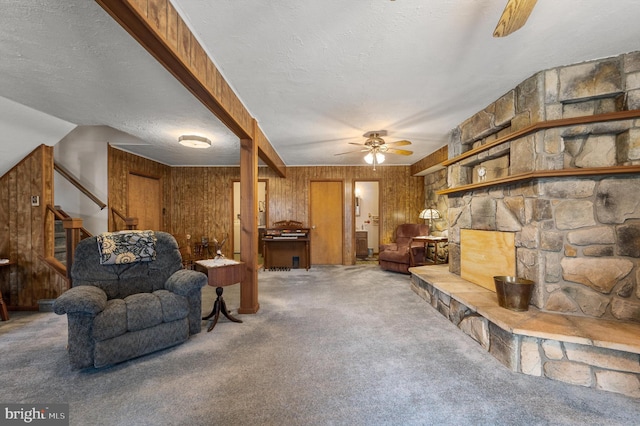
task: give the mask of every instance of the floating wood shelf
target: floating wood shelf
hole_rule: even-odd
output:
[[[621,166],[586,168],[574,168],[555,170],[540,170],[512,175],[483,182],[479,182],[436,191],[440,195],[451,194],[501,185],[521,182],[539,178],[586,176],[640,173],[640,166]],[[443,166],[448,166],[509,141],[523,137],[539,130],[576,125],[633,119],[640,118],[640,110],[623,111],[578,117],[539,122],[525,128],[463,153],[442,163]]]
[[[620,166],[608,167],[586,168],[577,168],[554,170],[543,170],[524,173],[513,175],[484,182],[480,182],[436,191],[437,195],[443,195],[479,189],[494,186],[521,182],[533,179],[542,178],[587,176],[621,174],[627,174],[640,173],[640,165],[636,166]]]
[[[574,125],[585,124],[640,118],[640,110],[623,111],[593,115],[553,120],[539,122],[503,137],[499,138],[494,141],[465,152],[460,155],[445,161],[441,164],[447,166],[454,164],[462,160],[506,142],[519,138],[540,130]]]

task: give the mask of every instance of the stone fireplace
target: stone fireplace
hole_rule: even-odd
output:
[[[453,129],[446,166],[446,187],[442,186],[441,170],[425,178],[425,193],[447,198],[447,218],[449,241],[449,270],[432,265],[413,269],[411,285],[415,292],[513,371],[624,394],[640,399],[640,51],[614,57],[551,69],[537,73]],[[486,231],[513,235],[516,275],[536,282],[529,312],[512,312],[498,306],[495,293],[469,279],[465,248],[460,245],[468,231]],[[486,257],[504,256],[485,243]]]
[[[615,320],[640,322],[640,167],[640,114],[624,114],[640,108],[640,52],[539,72],[463,123],[454,131],[449,148],[448,175],[450,272],[461,274],[460,230],[467,229],[511,232],[515,234],[517,275],[537,282],[532,303],[541,310]],[[509,137],[518,132],[524,133],[519,137]]]

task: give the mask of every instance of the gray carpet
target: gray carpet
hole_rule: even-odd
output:
[[[309,271],[259,272],[260,313],[240,316],[245,322],[239,325],[222,318],[214,330],[194,336],[187,343],[103,370],[70,371],[66,355],[66,318],[50,313],[12,313],[12,320],[0,324],[0,402],[25,403],[70,403],[71,425],[428,425],[432,424],[513,425],[528,424],[622,425],[639,424],[640,402],[627,397],[510,372],[410,290],[408,276],[382,271],[371,265],[348,267],[314,267]],[[235,310],[239,302],[239,285],[225,288],[226,303]],[[203,308],[208,314],[215,293],[213,288],[206,287]]]

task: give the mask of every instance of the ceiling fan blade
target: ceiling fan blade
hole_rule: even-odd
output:
[[[340,153],[334,154],[335,156],[347,154],[361,152],[367,152],[371,150],[367,149],[360,149],[362,150],[357,150],[344,152]]]
[[[413,154],[413,151],[412,151],[401,149],[390,148],[385,152],[389,153],[403,155],[408,156]]]
[[[508,1],[495,29],[493,35],[495,37],[505,37],[521,28],[526,22],[538,0],[508,0]]]
[[[360,146],[364,146],[363,144],[359,143],[349,142],[349,144]]]
[[[391,146],[399,146],[410,145],[411,143],[410,141],[406,140],[399,140],[401,141],[389,142],[391,143],[386,143],[386,145]]]

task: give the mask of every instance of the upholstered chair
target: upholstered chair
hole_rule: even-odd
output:
[[[382,269],[407,274],[409,274],[408,268],[425,262],[425,247],[423,242],[412,242],[413,236],[429,236],[429,226],[425,224],[401,224],[396,229],[394,242],[380,245],[379,250],[379,264]]]
[[[208,283],[204,273],[184,269],[176,240],[168,233],[154,232],[155,242],[154,260],[115,264],[101,264],[104,255],[99,248],[99,237],[95,236],[82,240],[77,247],[70,272],[73,287],[57,298],[54,303],[54,311],[58,314],[67,314],[68,324],[68,349],[71,368],[103,367],[143,355],[184,342],[193,334],[199,333],[201,329],[201,288]]]

